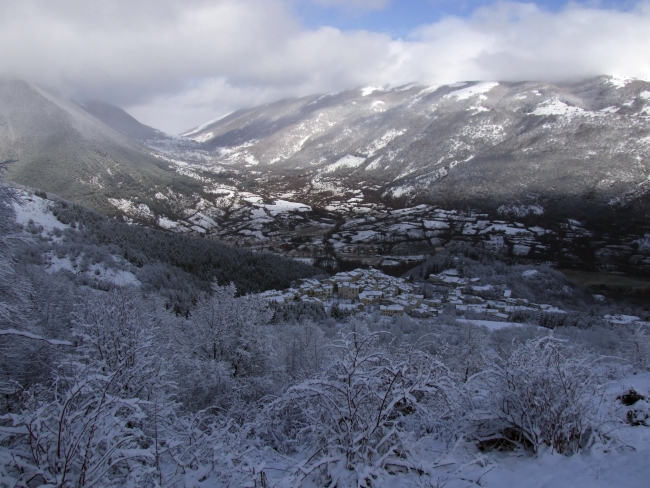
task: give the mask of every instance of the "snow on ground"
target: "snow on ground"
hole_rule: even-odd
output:
[[[178,222],[176,222],[166,217],[162,216],[158,217],[157,225],[165,229],[173,229],[178,227]]]
[[[239,231],[239,234],[243,234],[242,235],[254,237],[258,239],[263,241],[269,239],[260,231],[253,231],[248,229],[244,229]]]
[[[362,230],[364,231],[359,231],[354,234],[351,239],[353,243],[362,242],[368,242],[375,238],[377,232],[373,230]]]
[[[457,319],[456,319],[456,322],[466,324],[477,326],[481,326],[486,327],[492,331],[494,330],[498,330],[509,327],[521,327],[526,325],[526,324],[511,322],[504,322],[484,320]]]
[[[634,81],[634,78],[627,77],[620,75],[613,75],[608,80],[610,84],[617,88],[623,88],[628,84],[633,81]]]
[[[48,263],[45,268],[48,273],[54,273],[60,271],[67,271],[79,275],[84,274],[99,281],[108,281],[118,286],[134,285],[139,286],[141,283],[133,273],[129,271],[113,268],[107,268],[103,263],[92,264],[88,265],[87,269],[82,269],[78,263],[71,261],[68,257],[62,258],[50,254],[46,256]],[[121,257],[113,256],[114,261],[120,261]]]
[[[247,164],[248,165],[254,166],[259,164],[259,162],[254,155],[247,153],[246,152],[246,157],[245,155],[244,160]]]
[[[206,132],[206,133],[192,137],[189,137],[192,139],[197,142],[204,142],[209,140],[214,137],[214,132]]]
[[[578,107],[568,105],[556,98],[551,100],[545,101],[538,105],[536,109],[530,115],[534,115],[544,116],[548,115],[557,115],[569,117],[583,114],[584,110]]]
[[[396,138],[404,134],[407,131],[404,129],[398,130],[394,130],[394,129],[387,132],[380,138],[373,141],[360,151],[361,153],[365,154],[369,157],[371,157],[379,151],[385,147]],[[376,164],[379,160],[378,160],[371,164]],[[370,164],[366,169],[366,170],[370,169]]]
[[[407,223],[397,223],[390,226],[387,230],[389,232],[398,233],[402,234],[407,232],[408,230],[415,229],[419,228],[419,225],[412,223]]]
[[[442,85],[432,85],[423,89],[419,92],[417,96],[421,97],[428,94],[433,93],[439,89]]]
[[[322,173],[330,173],[343,168],[355,168],[359,166],[365,162],[366,158],[358,157],[350,155],[347,155],[340,159],[336,162],[328,165],[322,170]]]
[[[443,221],[433,220],[424,220],[423,223],[424,227],[429,230],[433,229],[438,230],[445,230],[450,228],[450,226],[447,222]]]
[[[625,315],[608,315],[610,314],[604,316],[604,318],[613,324],[624,325],[628,325],[637,322],[641,321],[641,318],[637,316]]]
[[[213,219],[206,215],[198,211],[190,220],[194,223],[206,229],[214,228],[219,226]]]
[[[485,99],[485,93],[490,91],[497,86],[498,86],[498,82],[482,82],[477,84],[476,84],[469,87],[456,90],[444,96],[444,98],[448,99],[454,97],[458,100],[466,100],[477,95],[481,95],[481,99]]]
[[[148,219],[152,219],[155,215],[153,213],[147,205],[143,203],[136,204],[126,199],[120,199],[108,198],[108,201],[113,205],[125,213],[130,216],[139,217]]]
[[[324,180],[317,176],[311,180],[311,184],[313,191],[318,192],[330,192],[334,195],[343,195],[347,192],[347,188],[342,185],[336,181],[328,181]]]
[[[205,129],[209,126],[223,119],[233,113],[234,112],[230,112],[226,114],[218,117],[205,123],[194,129],[182,134],[181,135],[190,139],[194,139],[191,136],[200,132]]]
[[[541,488],[645,488],[650,486],[650,427],[642,426],[631,426],[622,422],[612,433],[618,440],[614,447],[598,446],[568,457],[547,451],[536,456],[490,453],[489,457],[496,465],[481,478],[481,486]],[[633,388],[648,398],[650,391],[650,373],[645,372],[609,382],[607,386],[606,401],[621,421],[625,418],[625,407],[615,400],[617,396],[627,392]]]
[[[369,95],[376,91],[380,91],[381,89],[380,87],[376,87],[368,86],[370,87],[365,87],[361,89],[361,95],[364,96],[364,97]]]
[[[242,200],[255,205],[262,205],[263,203],[263,197],[256,195],[250,194],[246,194],[248,195],[242,195],[241,198]]]
[[[305,204],[283,200],[277,200],[271,205],[268,204],[263,206],[270,212],[271,216],[275,216],[281,213],[294,212],[294,211],[301,212],[307,212],[312,210],[310,206]]]
[[[367,165],[365,169],[367,171],[375,170],[379,168],[380,163],[383,157],[384,156],[379,156],[376,160]]]
[[[388,190],[387,194],[391,194],[393,197],[398,198],[415,191],[415,186],[411,185],[401,185],[395,187]]]
[[[529,235],[533,234],[528,230],[523,228],[514,227],[508,224],[495,224],[497,223],[491,225],[480,231],[480,234],[492,233],[500,231],[504,232],[508,235]]]
[[[29,223],[30,219],[35,224],[43,227],[45,233],[50,232],[56,228],[63,230],[68,228],[69,226],[58,221],[54,215],[49,211],[49,202],[24,190],[16,190],[15,194],[17,198],[12,205],[16,215],[16,222],[23,226]]]

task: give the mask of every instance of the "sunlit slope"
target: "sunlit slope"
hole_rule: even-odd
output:
[[[295,191],[311,203],[343,196],[356,190],[397,201],[424,201],[455,206],[461,203],[543,203],[548,200],[587,201],[604,205],[617,205],[644,198],[650,188],[650,82],[604,76],[572,84],[483,82],[468,82],[428,87],[414,85],[394,88],[371,88],[287,100],[239,112],[185,134],[209,148],[216,155],[215,164],[259,173],[274,184]]]

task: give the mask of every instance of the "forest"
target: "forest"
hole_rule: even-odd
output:
[[[517,296],[560,305],[569,312],[562,316],[512,317],[521,325],[491,330],[456,320],[468,317],[449,305],[436,318],[382,317],[377,312],[334,317],[311,305],[289,304],[271,306],[254,293],[287,287],[297,279],[322,274],[321,270],[275,256],[241,251],[203,239],[157,231],[119,222],[62,201],[46,203],[56,222],[50,229],[32,220],[21,226],[16,221],[17,190],[1,185],[0,200],[0,485],[16,487],[201,486],[358,486],[482,486],[486,479],[499,486],[499,456],[507,453],[523,463],[545,455],[573,458],[589,453],[597,457],[633,452],[630,436],[650,423],[650,340],[647,311],[630,302],[603,300],[549,267],[501,261],[486,251],[462,243],[432,257],[410,275],[416,280],[449,268],[509,286]],[[639,323],[621,326],[602,320],[605,315],[640,316]],[[131,274],[132,281],[109,280],[110,270]],[[537,279],[523,282],[521,275],[535,269]]]

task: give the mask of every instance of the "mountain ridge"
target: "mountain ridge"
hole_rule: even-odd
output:
[[[20,80],[5,78],[0,80],[0,128],[0,161],[8,162],[4,169],[6,179],[52,192],[105,213],[114,214],[115,206],[108,202],[110,198],[138,198],[156,186],[163,188],[171,185],[197,190],[198,186],[193,180],[174,173],[165,162],[151,154],[150,150],[131,137],[115,130],[87,112],[78,104]]]
[[[285,100],[236,112],[193,130],[191,138],[171,136],[143,125],[117,107],[102,105],[95,109],[64,101],[52,105],[63,123],[53,116],[34,118],[34,109],[16,118],[45,125],[38,148],[67,172],[58,179],[74,188],[55,189],[52,181],[25,178],[18,182],[50,191],[106,213],[149,226],[198,235],[257,251],[270,251],[335,268],[347,261],[404,269],[450,243],[460,239],[519,258],[571,262],[593,270],[650,270],[650,179],[650,82],[601,77],[570,84],[473,82],[428,87],[368,88]],[[109,162],[119,155],[134,155],[123,172],[117,170],[108,178],[106,169],[92,158],[105,147]],[[33,126],[13,122],[14,131],[29,139]],[[33,88],[30,93],[42,104],[45,97]],[[73,153],[82,164],[64,158]],[[45,164],[36,158],[31,168]],[[14,102],[14,112],[25,105]],[[84,171],[98,180],[83,178]],[[62,143],[67,152],[56,149]]]
[[[650,113],[650,83],[639,80],[620,80],[610,77],[601,77],[573,84],[473,82],[431,87],[409,87],[396,90],[353,90],[333,95],[312,96],[286,100],[234,113],[194,133],[192,137],[217,155],[213,163],[265,172],[272,179],[274,173],[307,173],[301,184],[322,187],[322,193],[342,182],[347,189],[363,187],[380,191],[382,197],[392,199],[406,198],[433,203],[466,199],[471,187],[477,201],[504,191],[503,178],[518,178],[514,185],[543,195],[551,190],[550,196],[582,196],[592,192],[601,194],[601,202],[612,200],[646,179],[649,172],[646,145],[650,130],[647,117]],[[568,181],[576,171],[591,180],[583,186]],[[492,183],[484,188],[469,184],[492,174]],[[615,150],[618,141],[626,139],[633,146],[630,151]],[[318,191],[302,191],[310,203],[317,201]],[[502,195],[511,200],[522,197],[512,190]],[[542,171],[529,171],[526,166],[540,166]],[[343,157],[357,157],[357,161],[341,162]],[[590,156],[593,160],[588,167],[584,163]],[[512,163],[527,159],[527,165]],[[428,186],[435,187],[435,192],[426,191]],[[641,156],[640,165],[633,160]],[[283,185],[281,177],[275,183]]]

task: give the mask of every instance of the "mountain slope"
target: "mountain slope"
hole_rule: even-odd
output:
[[[74,103],[19,80],[1,79],[0,86],[0,160],[6,170],[5,177],[16,182],[49,191],[106,213],[115,213],[116,209],[107,199],[150,198],[154,193],[169,186],[187,194],[199,191],[201,187],[192,179],[175,174],[166,162],[152,155],[150,150],[139,144],[133,139],[112,129]]]
[[[141,141],[145,141],[165,137],[165,133],[141,123],[125,111],[118,107],[99,100],[87,100],[80,104],[83,109],[111,128],[132,138]]]
[[[456,207],[463,204],[498,206],[505,203],[581,202],[588,197],[590,205],[620,204],[643,197],[650,188],[647,178],[650,173],[650,83],[638,80],[602,77],[573,84],[470,82],[434,87],[408,86],[391,89],[369,88],[334,94],[287,100],[236,113],[185,135],[199,142],[216,156],[214,166],[259,172],[256,179],[279,190],[293,191],[298,200],[316,204],[358,196],[358,189],[367,197],[387,199],[398,204],[419,201]]]

